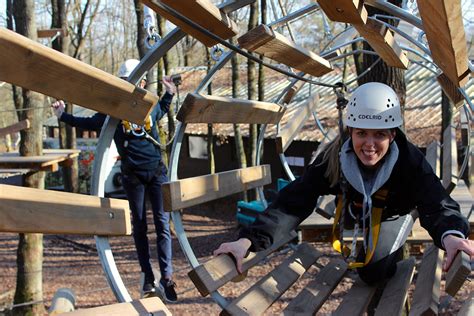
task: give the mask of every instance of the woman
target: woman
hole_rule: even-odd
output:
[[[447,259],[443,267],[446,271],[459,249],[474,257],[474,243],[466,239],[469,233],[468,221],[460,213],[459,206],[446,192],[421,152],[408,141],[399,127],[402,123],[399,100],[395,92],[385,84],[372,82],[363,85],[355,90],[348,105],[345,120],[349,137],[345,142],[335,140],[325,148],[307,168],[304,175],[281,190],[275,202],[249,227],[241,230],[237,241],[222,244],[213,254],[230,253],[236,258],[238,272],[242,272],[242,260],[248,251],[259,251],[266,248],[283,233],[294,229],[313,212],[319,195],[333,194],[339,196],[333,233],[333,247],[343,253],[351,268],[356,268],[362,280],[371,285],[383,278],[392,276],[396,270],[396,262],[401,259],[402,249],[415,219],[417,209],[422,227],[426,228],[437,246],[446,250]],[[344,230],[353,230],[352,237],[357,238],[360,230],[363,242],[359,250],[343,245],[341,237]]]

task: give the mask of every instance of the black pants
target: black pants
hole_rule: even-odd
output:
[[[386,278],[392,277],[396,271],[396,263],[402,259],[403,251],[403,246],[411,230],[416,216],[409,214],[393,220],[390,220],[382,222],[378,241],[372,259],[366,266],[356,269],[361,279],[366,283],[370,285],[374,284]],[[357,261],[365,261],[365,250],[362,248],[357,257]]]

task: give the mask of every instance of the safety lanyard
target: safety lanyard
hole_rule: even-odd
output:
[[[368,244],[364,262],[349,262],[348,267],[351,269],[363,267],[369,263],[374,253],[378,240],[380,231],[382,212],[384,208],[383,203],[385,201],[389,191],[385,189],[380,189],[374,194],[373,199],[374,203],[371,211],[372,215],[371,226],[369,230],[371,237],[369,240],[373,240],[372,245]],[[342,195],[339,193],[334,221],[332,229],[332,244],[334,249],[343,255],[347,261],[352,250],[344,244],[340,235],[340,231],[337,227],[342,213],[343,203]],[[355,246],[355,240],[353,240],[352,247],[353,249]],[[356,238],[355,234],[352,238]],[[367,232],[363,232],[364,235]]]

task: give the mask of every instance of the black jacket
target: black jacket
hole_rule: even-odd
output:
[[[468,220],[461,215],[459,205],[447,194],[440,181],[420,151],[406,139],[403,134],[398,133],[395,140],[399,149],[399,157],[388,180],[381,188],[387,188],[389,192],[385,204],[382,220],[397,215],[404,215],[416,208],[419,213],[421,226],[427,230],[437,246],[442,248],[441,237],[447,230],[457,230],[467,236],[469,232]],[[328,180],[324,175],[327,168],[327,164],[321,164],[323,155],[319,155],[312,164],[308,166],[303,176],[292,182],[279,192],[277,199],[256,220],[250,227],[242,229],[239,235],[251,240],[252,244],[251,251],[258,251],[266,248],[283,233],[294,229],[313,212],[318,199],[320,195],[337,194],[341,192],[339,185],[331,188]],[[349,185],[347,197],[352,201],[361,202],[363,197]]]
[[[161,155],[160,148],[142,136],[137,137],[132,134],[125,134],[122,124],[118,124],[117,128],[114,135],[114,139],[118,152],[121,157],[122,169],[133,170],[152,170],[157,169],[161,160]],[[77,117],[63,112],[60,120],[72,126],[90,130],[100,130],[107,116],[101,113],[97,113],[90,117]],[[150,134],[153,138],[157,140],[159,135],[154,124],[168,112],[173,97],[170,93],[165,93],[157,105],[153,109],[150,115],[153,125]]]

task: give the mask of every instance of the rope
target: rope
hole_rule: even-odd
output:
[[[174,17],[185,23],[190,26],[196,29],[200,32],[205,34],[229,49],[234,51],[246,57],[259,64],[285,75],[308,83],[325,87],[336,88],[336,85],[328,84],[299,76],[294,73],[284,70],[278,67],[265,62],[256,57],[251,54],[246,52],[240,48],[228,42],[204,28],[194,22],[163,3],[157,2],[156,5],[162,9],[166,11]]]

